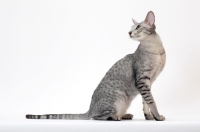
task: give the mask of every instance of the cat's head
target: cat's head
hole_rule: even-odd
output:
[[[131,29],[128,33],[130,37],[134,40],[141,41],[139,42],[143,41],[150,36],[150,35],[155,33],[155,28],[156,30],[155,23],[155,16],[153,12],[151,11],[150,10],[147,14],[147,15],[144,21],[143,21],[139,23],[136,20],[132,19],[134,24],[131,28]]]

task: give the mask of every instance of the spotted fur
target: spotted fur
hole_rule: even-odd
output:
[[[134,115],[126,114],[126,112],[131,103],[132,100],[140,93],[143,98],[144,114],[146,119],[150,120],[154,119],[160,121],[165,120],[165,117],[159,114],[156,105],[155,101],[151,92],[151,87],[154,81],[163,69],[165,64],[165,51],[162,44],[161,40],[159,36],[155,30],[155,18],[154,13],[150,11],[143,22],[138,23],[133,19],[134,24],[131,29],[129,33],[130,37],[131,38],[140,42],[140,44],[135,52],[135,53],[127,55],[123,58],[115,63],[106,74],[99,84],[94,92],[90,106],[89,110],[84,114],[58,114],[36,115],[26,115],[26,118],[31,119],[68,119],[70,120],[75,119],[84,120],[88,120],[92,118],[98,120],[111,120],[132,119]]]

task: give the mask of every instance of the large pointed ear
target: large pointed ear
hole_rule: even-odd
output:
[[[144,22],[151,27],[153,27],[153,26],[155,22],[155,16],[153,12],[151,11],[149,11],[146,17]]]
[[[132,18],[132,20],[134,24],[138,24],[138,22]]]

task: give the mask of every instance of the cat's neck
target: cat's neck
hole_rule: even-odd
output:
[[[140,41],[142,45],[147,46],[157,46],[155,45],[159,46],[157,45],[162,45],[162,42],[159,35],[156,33],[154,33],[150,35],[144,39],[145,40]]]
[[[153,33],[155,34],[152,34],[148,37],[142,41],[139,42],[141,42],[139,47],[141,48],[139,49],[144,49],[145,51],[157,54],[162,54],[160,53],[164,52],[164,48],[163,47],[162,42],[158,34],[157,33]]]

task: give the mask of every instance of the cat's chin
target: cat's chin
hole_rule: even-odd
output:
[[[130,38],[136,41],[139,41],[140,40],[140,36],[131,36]]]

